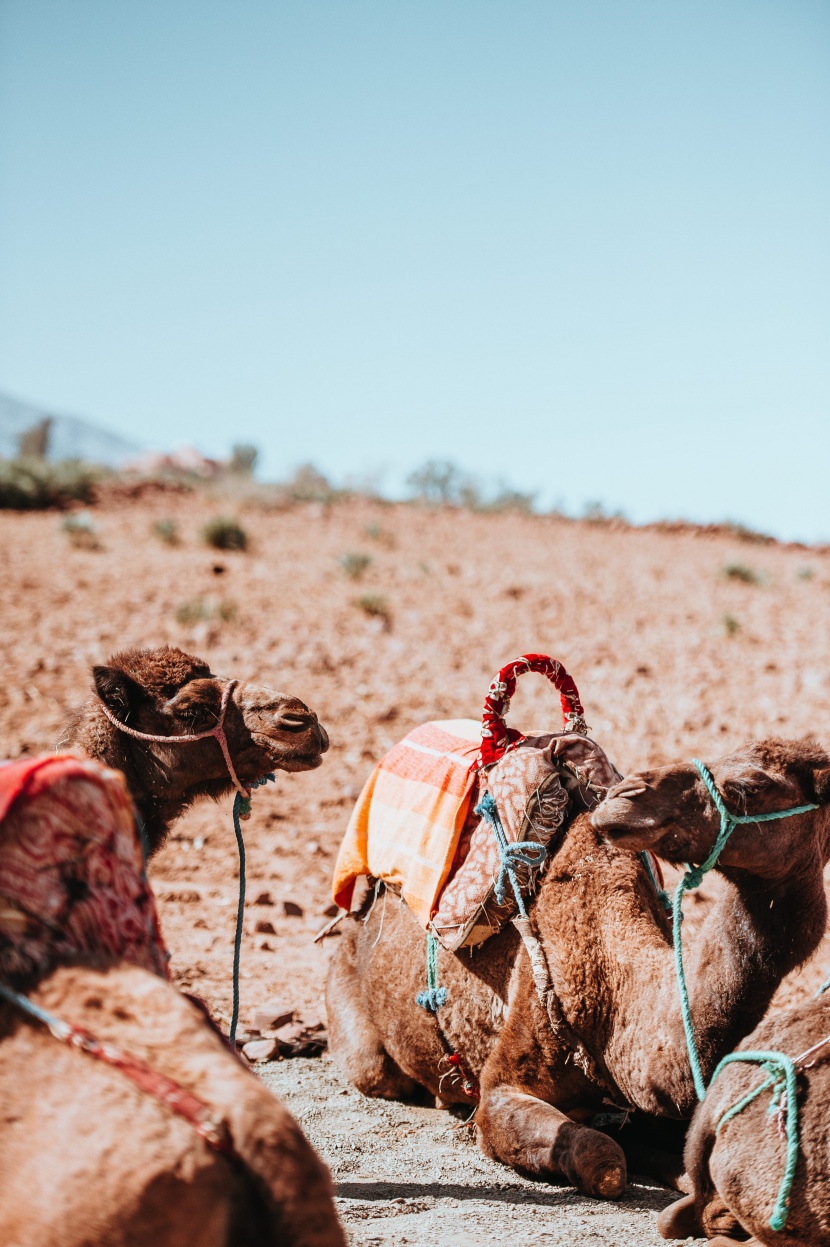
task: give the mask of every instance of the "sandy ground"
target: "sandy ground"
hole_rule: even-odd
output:
[[[174,642],[206,658],[221,675],[252,678],[297,695],[315,708],[331,733],[332,747],[320,771],[279,778],[256,798],[248,828],[249,902],[242,974],[243,1025],[267,1002],[297,1008],[308,1022],[320,1020],[327,948],[310,942],[325,919],[332,862],[352,803],[374,761],[408,729],[430,717],[478,716],[487,683],[500,665],[524,651],[548,651],[564,662],[577,681],[593,732],[622,771],[693,755],[711,759],[753,736],[814,734],[830,744],[830,556],[825,552],[749,544],[736,537],[668,533],[520,515],[488,516],[354,502],[270,512],[243,508],[238,515],[252,538],[247,554],[207,550],[197,534],[209,515],[228,510],[199,495],[172,494],[104,504],[93,511],[98,549],[75,548],[56,514],[0,514],[0,558],[3,673],[0,695],[0,754],[11,757],[55,748],[67,711],[87,695],[90,665],[127,646]],[[344,1182],[382,1181],[427,1186],[426,1169],[455,1194],[401,1194],[429,1206],[396,1216],[393,1237],[384,1237],[391,1199],[344,1193],[344,1210],[357,1242],[477,1242],[430,1235],[439,1218],[466,1234],[475,1205],[485,1238],[498,1218],[518,1247],[535,1244],[561,1216],[572,1241],[637,1244],[654,1242],[653,1212],[664,1196],[639,1189],[613,1209],[527,1184],[478,1157],[444,1114],[365,1102],[336,1084],[328,1062],[273,1066],[276,1080]],[[202,804],[183,818],[151,869],[177,982],[203,996],[220,1019],[228,1020],[237,871],[229,808]],[[527,677],[520,683],[511,720],[525,729],[558,727],[558,700],[541,678]],[[827,939],[812,963],[783,988],[785,1000],[813,989],[830,963]],[[163,517],[177,520],[182,544],[167,547],[150,530]],[[347,576],[340,559],[356,552],[372,559],[359,580]],[[381,598],[386,617],[368,614],[358,600]],[[408,1241],[403,1216],[425,1219]],[[285,900],[301,906],[302,916],[285,914]],[[490,1192],[467,1202],[466,1188]],[[348,1107],[349,1129],[336,1125]],[[725,573],[737,564],[746,580]]]

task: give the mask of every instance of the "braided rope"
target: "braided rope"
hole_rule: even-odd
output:
[[[234,798],[233,811],[233,824],[238,849],[239,867],[239,882],[237,916],[234,943],[232,982],[233,1001],[231,1022],[229,1036],[231,1044],[235,1043],[239,1012],[239,975],[244,922],[244,916],[246,889],[246,856],[244,840],[241,828],[241,821],[250,817],[251,807],[251,793],[244,797],[238,792]],[[251,789],[276,781],[275,773],[270,773],[262,779],[251,781]]]
[[[762,814],[737,815],[728,810],[710,772],[700,760],[695,758],[692,762],[700,774],[720,817],[720,828],[712,849],[703,863],[697,867],[686,866],[686,870],[677,887],[674,898],[673,937],[675,965],[686,1044],[696,1092],[699,1100],[703,1099],[706,1089],[700,1063],[682,958],[681,911],[683,894],[699,887],[705,875],[715,867],[730,837],[737,826],[772,821],[819,809],[818,804],[810,803],[784,810]]]
[[[438,986],[437,975],[437,964],[438,940],[431,934],[427,934],[427,989],[418,993],[415,1002],[429,1012],[436,1013],[438,1009],[446,1003],[447,995],[446,988]]]
[[[498,811],[496,803],[491,793],[485,792],[474,812],[488,821],[495,835],[500,859],[500,869],[494,888],[497,904],[504,905],[506,896],[506,881],[509,879],[520,915],[523,919],[528,916],[514,867],[520,863],[534,869],[541,868],[547,857],[547,850],[545,846],[535,841],[515,842],[508,842]]]
[[[785,1054],[774,1051],[742,1051],[732,1053],[723,1058],[714,1071],[710,1087],[724,1067],[735,1062],[760,1064],[768,1075],[758,1086],[742,1097],[721,1115],[716,1127],[716,1135],[726,1123],[740,1113],[766,1089],[772,1088],[773,1093],[769,1112],[784,1111],[786,1139],[786,1166],[769,1223],[770,1228],[777,1232],[785,1227],[789,1209],[789,1201],[799,1156],[798,1108],[797,1100],[796,1062]]]

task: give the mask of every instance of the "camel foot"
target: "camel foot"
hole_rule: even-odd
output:
[[[557,1139],[552,1151],[553,1166],[560,1172],[582,1193],[595,1198],[618,1199],[624,1194],[627,1183],[627,1169],[624,1154],[617,1144],[605,1135],[590,1128],[569,1123],[559,1130]]]
[[[664,1239],[685,1239],[691,1237],[697,1237],[701,1232],[701,1226],[695,1198],[693,1194],[689,1194],[671,1204],[660,1212],[657,1221],[658,1231]]]

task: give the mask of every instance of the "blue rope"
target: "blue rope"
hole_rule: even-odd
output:
[[[239,975],[242,939],[243,935],[246,882],[246,858],[244,841],[241,828],[241,818],[249,816],[251,811],[251,797],[244,798],[238,791],[234,798],[233,811],[233,822],[239,857],[239,890],[233,961],[233,1006],[229,1037],[232,1045],[235,1041],[239,1011]],[[249,787],[253,789],[275,781],[275,774],[271,773],[259,780],[250,781]]]
[[[703,863],[697,867],[686,866],[686,870],[677,887],[674,900],[673,935],[675,964],[684,1030],[696,1093],[699,1100],[703,1099],[706,1089],[699,1058],[682,958],[681,913],[682,900],[685,892],[699,887],[705,875],[714,867],[736,826],[778,820],[817,809],[817,804],[805,804],[782,811],[763,814],[737,815],[728,810],[710,772],[700,760],[692,759],[720,816],[720,829],[713,848]]]
[[[767,1089],[772,1088],[773,1092],[769,1112],[779,1110],[782,1095],[786,1094],[786,1164],[775,1205],[769,1221],[770,1228],[777,1232],[785,1227],[789,1209],[789,1201],[798,1161],[799,1145],[797,1091],[795,1064],[791,1058],[782,1053],[773,1051],[743,1051],[732,1053],[723,1058],[715,1070],[710,1085],[726,1065],[736,1062],[757,1063],[766,1071],[767,1077],[754,1089],[742,1097],[721,1116],[716,1127],[716,1135],[726,1123],[737,1115]]]
[[[489,822],[495,834],[500,858],[500,869],[494,888],[497,904],[504,905],[506,897],[506,884],[509,879],[516,901],[520,916],[527,919],[527,913],[515,871],[516,865],[523,864],[533,869],[538,869],[543,865],[547,857],[546,847],[540,843],[531,841],[519,842],[509,842],[503,828],[495,800],[489,792],[485,792],[474,812]]]
[[[427,989],[418,993],[415,1002],[429,1012],[436,1013],[438,1008],[446,1003],[447,995],[446,988],[437,986],[437,962],[438,940],[431,934],[427,935]]]

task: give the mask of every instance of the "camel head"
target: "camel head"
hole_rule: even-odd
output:
[[[107,664],[93,667],[94,698],[77,713],[61,743],[79,744],[88,754],[124,771],[132,795],[150,831],[151,846],[154,850],[172,820],[198,796],[219,797],[233,790],[233,783],[219,741],[214,737],[176,744],[176,737],[197,735],[215,728],[222,717],[223,692],[230,681],[213,675],[207,663],[170,645],[152,649],[133,649],[114,655]],[[296,698],[263,685],[240,681],[227,701],[223,726],[232,763],[241,785],[249,785],[274,770],[299,771],[318,768],[328,747],[328,737],[313,711]],[[119,729],[111,719],[143,734],[170,738],[170,743],[137,740]],[[150,825],[159,824],[158,837]]]
[[[737,825],[721,855],[719,865],[743,869],[768,879],[777,879],[808,862],[825,864],[830,856],[830,755],[814,741],[773,739],[747,744],[714,762],[706,764],[728,809],[736,814],[764,814],[813,803],[820,809],[778,820]],[[609,843],[634,851],[649,849],[669,862],[702,864],[712,849],[720,827],[720,817],[698,769],[690,762],[636,772],[611,788],[592,816],[593,825]]]

